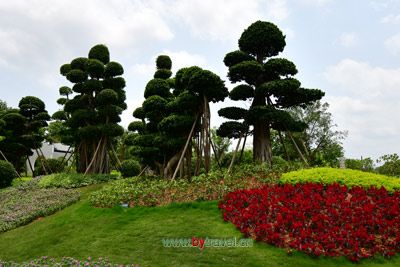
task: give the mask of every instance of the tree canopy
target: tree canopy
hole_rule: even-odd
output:
[[[63,142],[75,146],[75,153],[78,159],[77,164],[77,168],[78,172],[92,173],[108,173],[110,170],[110,161],[109,152],[113,151],[112,142],[114,138],[123,134],[123,128],[117,123],[121,120],[120,115],[126,108],[125,80],[121,76],[124,72],[123,67],[118,62],[110,61],[110,56],[108,48],[104,45],[100,44],[91,48],[87,57],[79,57],[74,59],[69,63],[65,64],[60,67],[60,73],[67,78],[68,81],[72,83],[72,87],[64,86],[59,89],[61,98],[57,100],[58,104],[62,105],[63,109],[53,114],[53,119],[63,121],[65,126],[62,130],[62,134],[61,138]],[[112,158],[117,161],[116,156]]]
[[[324,93],[317,89],[308,89],[301,87],[301,83],[294,77],[297,73],[296,66],[289,60],[276,57],[279,53],[283,51],[286,44],[285,37],[277,26],[269,22],[257,21],[244,30],[239,40],[239,49],[225,55],[224,62],[228,69],[228,78],[233,83],[240,83],[229,92],[229,97],[235,101],[252,101],[249,109],[234,107],[228,107],[220,110],[219,115],[230,120],[222,124],[218,130],[218,135],[230,137],[239,137],[249,134],[253,134],[253,160],[259,162],[272,162],[272,148],[270,132],[273,129],[281,131],[301,131],[306,127],[302,121],[294,119],[286,109],[297,106],[303,108],[323,97]],[[252,126],[251,132],[247,130]]]

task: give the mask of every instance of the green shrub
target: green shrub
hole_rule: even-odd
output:
[[[79,199],[80,195],[79,191],[55,188],[51,189],[40,189],[37,184],[37,179],[32,179],[34,180],[12,187],[0,191],[0,233],[28,223],[39,217],[47,216],[75,202]]]
[[[62,172],[66,166],[66,162],[62,162],[62,158],[53,159],[49,158],[50,159],[45,159],[42,157],[38,157],[36,161],[35,162],[34,176],[45,175],[47,174],[58,173]],[[44,164],[44,169],[43,167]]]
[[[232,174],[227,177],[226,170],[210,172],[208,175],[204,174],[194,177],[190,181],[181,179],[173,181],[154,177],[138,177],[123,179],[111,182],[100,190],[92,193],[90,197],[90,201],[93,206],[100,207],[111,207],[123,203],[127,203],[130,207],[137,206],[154,206],[165,205],[174,202],[182,202],[202,200],[212,200],[221,199],[228,193],[240,189],[247,189],[259,187],[267,183],[272,183],[277,181],[277,174],[269,172],[269,170],[261,165],[255,167],[248,165],[245,167],[241,166],[233,169]]]
[[[99,183],[106,182],[117,179],[119,175],[109,174],[90,174],[86,175],[77,173],[68,174],[70,173],[60,173],[58,174],[53,174],[42,177],[39,182],[39,186],[43,188],[57,187],[64,188],[76,188]]]
[[[356,170],[346,169],[322,168],[315,168],[311,169],[307,169],[286,173],[282,175],[280,182],[285,183],[291,183],[291,184],[312,182],[317,183],[327,184],[338,183],[350,187],[357,186],[361,186],[366,188],[374,186],[374,187],[379,188],[383,186],[389,191],[392,192],[396,190],[400,190],[400,179],[388,176],[366,172]]]
[[[8,162],[0,160],[0,188],[4,188],[9,186],[12,184],[12,180],[16,177],[16,171],[12,164]]]
[[[129,160],[125,160],[122,162],[120,170],[122,177],[126,178],[127,177],[132,177],[136,176],[140,173],[141,167],[138,161],[131,159],[127,159]]]

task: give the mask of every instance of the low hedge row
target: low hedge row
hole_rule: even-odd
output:
[[[57,174],[53,174],[41,177],[39,182],[39,186],[43,188],[49,188],[53,187],[64,188],[75,188],[105,182],[119,178],[119,176],[114,174],[89,174],[87,175],[75,173],[59,173]]]
[[[302,183],[320,183],[325,185],[337,183],[348,187],[359,186],[366,188],[374,187],[379,188],[383,186],[389,192],[400,190],[400,179],[383,175],[355,170],[347,169],[321,168],[314,168],[312,169],[306,169],[285,173],[281,176],[280,182],[293,184]]]
[[[39,217],[47,216],[58,211],[75,202],[79,199],[80,195],[79,191],[56,188],[46,189],[40,188],[37,184],[37,179],[0,191],[0,232],[4,232],[17,227],[28,223]]]

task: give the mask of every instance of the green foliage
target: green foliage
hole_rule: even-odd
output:
[[[100,61],[104,64],[105,64],[109,63],[110,59],[110,56],[108,48],[105,45],[99,44],[97,45],[96,45],[90,49],[88,57],[90,59],[96,59]]]
[[[105,68],[105,73],[103,74],[107,77],[112,77],[122,75],[124,72],[122,65],[117,62],[112,61],[108,63]]]
[[[167,55],[159,55],[156,60],[156,65],[157,69],[164,69],[171,70],[172,66],[172,62],[169,56]]]
[[[87,59],[86,70],[92,78],[99,78],[103,76],[105,70],[105,66],[104,65],[100,60],[94,59],[89,59],[88,61]]]
[[[382,156],[377,160],[378,163],[382,163],[384,164],[376,169],[379,173],[387,175],[400,177],[400,159],[398,155],[396,154],[390,154]]]
[[[218,111],[218,115],[225,118],[233,120],[238,120],[245,119],[245,118],[247,114],[247,110],[243,108],[237,107],[225,107],[227,108],[223,108]]]
[[[223,101],[228,95],[228,91],[223,82],[218,75],[215,74],[210,71],[206,70],[199,70],[192,74],[187,87],[188,91],[193,92],[206,97],[208,101],[216,102]]]
[[[70,64],[63,64],[60,68],[60,74],[64,76],[66,76],[71,70],[72,69]]]
[[[247,28],[242,34],[239,40],[239,46],[240,50],[254,56],[258,56],[263,60],[264,58],[278,55],[278,53],[283,51],[284,47],[286,46],[285,37],[277,26],[269,22],[257,21]]]
[[[248,130],[248,125],[239,122],[233,121],[226,121],[228,122],[223,122],[217,130],[217,135],[222,137],[235,138],[239,138],[239,137],[244,135]]]
[[[345,160],[345,164],[346,168],[351,169],[364,171],[368,171],[370,172],[374,171],[374,164],[372,159],[370,158],[362,158],[360,159],[347,159]]]
[[[107,154],[113,143],[113,138],[122,135],[124,129],[116,123],[121,121],[120,114],[127,108],[126,99],[124,88],[126,84],[124,78],[118,76],[123,74],[123,67],[118,63],[110,60],[109,52],[107,47],[101,44],[93,47],[89,50],[88,58],[82,57],[74,59],[71,63],[66,78],[73,83],[72,91],[63,86],[60,94],[67,97],[57,102],[63,106],[63,110],[55,113],[53,118],[63,123],[63,129],[59,133],[62,141],[77,148],[78,159],[77,168],[77,172],[85,172],[89,166],[89,173],[108,173],[110,170],[110,162]],[[95,160],[93,164],[89,165],[93,158],[102,158]],[[95,153],[97,146],[100,142],[99,152]],[[73,98],[68,97],[72,93],[74,94]],[[61,67],[65,69],[68,67]]]
[[[47,216],[56,212],[70,205],[78,200],[80,196],[79,192],[71,190],[61,189],[42,189],[37,186],[37,179],[24,183],[15,187],[10,188],[0,192],[0,198],[2,205],[0,205],[0,232],[4,232],[29,223],[39,217]]]
[[[132,177],[136,176],[140,173],[141,167],[138,161],[131,159],[127,159],[129,160],[125,160],[122,162],[120,170],[122,177],[126,178],[127,177]]]
[[[83,57],[79,57],[77,58],[72,60],[70,64],[71,69],[78,69],[84,71],[85,71],[87,67],[88,59]]]
[[[281,144],[282,141],[276,133],[273,138],[275,145],[273,148],[275,154],[286,158],[288,157],[293,160],[302,160],[293,143],[294,140],[304,156],[311,166],[325,166],[338,167],[339,165],[338,158],[343,156],[342,140],[346,137],[347,133],[346,131],[340,131],[335,128],[337,127],[333,122],[331,112],[328,112],[329,104],[318,101],[304,108],[294,107],[288,110],[295,123],[304,122],[305,128],[300,127],[298,132],[292,134],[293,139],[287,134],[282,132],[282,136],[286,149]]]
[[[166,80],[158,78],[156,78],[151,80],[147,83],[144,94],[145,99],[146,98],[150,98],[148,97],[155,96],[166,97],[170,96],[169,87],[169,86]]]
[[[249,84],[252,85],[256,85],[259,80],[259,76],[263,74],[263,66],[259,63],[256,61],[244,61],[242,62],[237,64],[229,68],[228,76],[231,82],[235,83],[237,82],[244,81]]]
[[[102,183],[117,179],[119,176],[112,174],[88,174],[86,175],[78,173],[56,173],[58,174],[53,174],[41,177],[38,184],[42,188],[67,188],[65,189],[83,187],[88,185]]]
[[[292,77],[297,73],[296,66],[288,60],[280,58],[271,58],[283,51],[286,44],[285,37],[277,26],[269,22],[257,21],[244,30],[239,40],[239,50],[228,53],[224,59],[225,66],[229,67],[228,74],[229,79],[232,83],[241,82],[247,83],[235,87],[229,94],[230,98],[235,101],[242,100],[252,100],[251,104],[246,115],[241,111],[224,108],[220,115],[232,120],[243,120],[246,125],[254,127],[250,132],[253,136],[253,161],[272,163],[272,143],[270,139],[272,129],[283,131],[302,131],[304,127],[300,120],[293,119],[286,109],[290,107],[297,106],[304,108],[324,95],[321,90],[300,88],[301,83]],[[234,129],[235,125],[241,128],[241,124],[229,124],[224,123],[220,132],[224,136],[238,136],[229,132],[240,132],[242,129]]]
[[[24,168],[24,161],[26,157],[32,155],[32,149],[36,149],[40,147],[42,142],[44,139],[44,130],[50,117],[46,111],[44,102],[38,98],[33,96],[26,96],[21,99],[19,103],[19,109],[8,109],[0,112],[0,136],[3,136],[7,140],[0,143],[0,150],[4,153],[6,157],[14,166],[19,171]]]
[[[336,183],[348,186],[346,187],[361,186],[367,188],[373,186],[377,188],[383,187],[390,192],[400,190],[400,179],[388,176],[365,172],[356,170],[327,168],[315,168],[311,169],[306,169],[283,174],[280,181],[283,183],[290,183],[294,184],[311,182],[316,183],[321,183],[325,185]]]
[[[228,53],[224,58],[224,64],[228,67],[230,67],[245,61],[253,61],[254,59],[253,57],[242,51],[239,50]]]
[[[133,113],[133,116],[138,119],[142,119],[142,121],[145,117],[145,114],[142,107],[139,107],[135,109]]]
[[[243,84],[241,85],[239,85],[233,88],[229,94],[230,99],[235,100],[233,101],[242,100],[246,100],[249,98],[255,97],[254,96],[255,91],[251,86]]]
[[[156,71],[154,75],[154,78],[165,79],[169,79],[171,77],[172,73],[173,72],[167,69],[160,69]]]
[[[72,69],[71,71],[67,73],[67,76],[66,76],[69,81],[73,83],[77,83],[84,82],[88,77],[87,73],[79,69]]]
[[[12,184],[12,180],[18,175],[16,175],[16,171],[14,167],[11,163],[1,160],[0,161],[0,189],[3,188],[10,186]]]
[[[44,158],[40,156],[35,160],[34,176],[44,175],[47,174],[58,173],[63,172],[65,167],[66,167],[66,162],[62,162],[62,158],[53,159],[49,158],[49,159]]]
[[[247,166],[246,168],[237,168],[231,176],[225,177],[225,171],[217,171],[211,172],[207,175],[203,174],[192,178],[190,182],[184,180],[170,181],[172,180],[159,179],[152,177],[139,177],[117,180],[102,188],[102,189],[91,194],[90,201],[93,206],[100,207],[111,207],[123,203],[128,203],[130,207],[137,206],[157,206],[169,204],[173,202],[184,202],[200,200],[211,200],[220,199],[228,193],[240,189],[246,189],[258,187],[266,183],[277,182],[277,177],[275,173],[271,173],[265,168]]]
[[[134,132],[143,133],[145,129],[145,124],[141,121],[134,121],[130,123],[128,127],[128,130]]]

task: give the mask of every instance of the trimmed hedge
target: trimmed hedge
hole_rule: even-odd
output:
[[[361,186],[365,188],[374,187],[379,188],[383,186],[389,192],[400,190],[400,179],[393,177],[378,174],[348,169],[320,168],[315,168],[311,169],[306,169],[285,173],[281,176],[280,183],[289,183],[293,184],[302,183],[307,183],[311,182],[324,184],[324,185],[337,183],[348,187]]]

